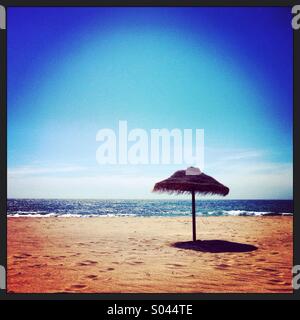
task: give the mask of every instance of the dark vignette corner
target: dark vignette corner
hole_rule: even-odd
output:
[[[0,163],[0,179],[1,183],[0,192],[0,229],[1,227],[0,236],[0,265],[6,269],[7,265],[7,259],[6,232],[7,228],[6,211],[7,185],[7,162],[6,158],[7,150],[6,136],[7,132],[6,109],[6,47],[6,29],[0,29],[0,58],[1,74],[0,78],[1,86],[0,100],[1,98],[0,111],[0,140],[0,156],[1,154]],[[7,291],[5,290],[0,290],[0,296]]]
[[[293,223],[294,241],[294,265],[300,265],[300,245],[299,241],[300,227],[300,221],[298,215],[300,208],[300,194],[299,183],[297,179],[300,175],[299,162],[300,158],[299,145],[299,131],[300,109],[300,90],[299,92],[300,84],[300,29],[292,31],[294,35],[293,39],[294,49],[293,63],[294,61],[293,84],[293,98],[294,96],[293,105],[293,168],[293,187],[294,209]],[[300,290],[295,290],[294,295],[300,300]]]

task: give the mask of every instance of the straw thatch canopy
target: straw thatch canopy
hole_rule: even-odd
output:
[[[193,241],[196,241],[196,207],[195,196],[197,193],[202,194],[209,194],[226,196],[229,192],[229,188],[225,186],[213,178],[201,172],[199,168],[190,167],[185,170],[180,170],[176,172],[169,178],[159,182],[155,184],[153,191],[156,192],[162,192],[182,194],[185,193],[191,193],[192,197],[192,213]]]
[[[199,168],[199,173],[194,171],[182,170],[177,171],[170,177],[166,179],[155,184],[153,191],[157,192],[178,193],[176,194],[190,193],[192,192],[202,194],[210,194],[226,196],[229,192],[229,188],[225,186],[210,176],[200,172]],[[191,169],[197,169],[195,168],[188,168]]]

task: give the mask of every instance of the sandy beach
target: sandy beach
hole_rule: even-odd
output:
[[[197,218],[197,231],[198,239],[205,240],[193,247],[188,243],[183,243],[191,240],[191,217],[98,217],[88,218],[62,217],[36,218],[28,217],[8,218],[8,291],[17,293],[76,292],[105,293],[158,293],[167,292],[171,293],[224,292],[260,292],[287,293],[292,292],[291,282],[292,278],[292,226],[293,218],[289,216],[277,217],[240,217],[215,217]]]

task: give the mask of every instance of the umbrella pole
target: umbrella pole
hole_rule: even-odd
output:
[[[195,197],[195,193],[196,192],[192,191],[192,219],[193,235],[193,241],[196,241],[196,212]]]

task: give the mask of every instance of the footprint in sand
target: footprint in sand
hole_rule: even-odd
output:
[[[112,271],[116,269],[110,267],[106,269],[108,270],[106,271]]]
[[[145,263],[142,261],[131,261],[127,263],[131,265],[137,265]]]
[[[278,255],[280,253],[276,251],[269,253],[272,255]]]
[[[31,255],[30,254],[22,253],[21,254],[13,255],[14,258],[19,259],[25,259],[29,257],[31,257]]]
[[[223,270],[228,268],[230,266],[226,264],[218,264],[220,265],[216,265],[215,268],[218,269]]]
[[[87,260],[77,263],[78,266],[89,266],[97,264],[98,262],[90,260]]]
[[[287,286],[287,285],[291,285],[292,284],[285,281],[278,279],[272,279],[268,281],[268,284],[275,284]]]
[[[96,275],[89,275],[85,277],[92,280],[95,280],[99,277]]]
[[[257,259],[256,260],[256,261],[261,262],[263,262],[267,260],[264,258],[259,258]]]
[[[49,259],[53,260],[57,260],[66,258],[66,256],[53,256]]]
[[[276,276],[282,278],[286,276],[286,274],[290,274],[289,271],[287,273],[281,272],[277,272]]]
[[[261,270],[269,272],[277,272],[277,270],[270,268],[261,268]]]
[[[34,264],[36,265],[31,265],[28,267],[35,268],[39,268],[47,266],[47,264]]]
[[[72,289],[81,289],[86,287],[86,285],[80,284],[75,284],[70,287]]]
[[[184,265],[175,263],[171,264],[166,264],[167,266],[174,267],[180,267],[178,268],[183,267],[184,267]]]

